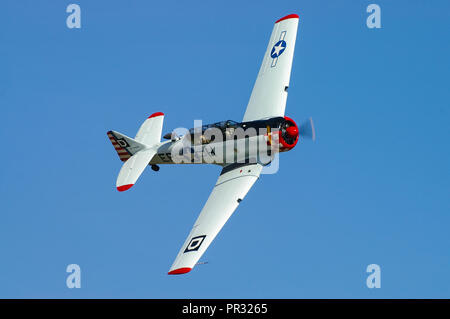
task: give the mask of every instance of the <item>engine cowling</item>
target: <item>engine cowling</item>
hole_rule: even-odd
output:
[[[280,147],[282,151],[286,151],[291,149],[294,148],[298,141],[299,137],[299,129],[295,121],[290,118],[286,116],[284,117],[285,121],[281,123],[279,131],[279,135]]]

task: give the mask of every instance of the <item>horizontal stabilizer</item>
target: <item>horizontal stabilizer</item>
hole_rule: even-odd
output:
[[[161,112],[156,112],[146,119],[140,128],[135,138],[135,140],[146,145],[153,146],[161,141],[162,130],[163,126],[164,114]]]
[[[133,186],[137,180],[149,163],[153,157],[157,153],[156,149],[150,148],[138,152],[129,158],[123,165],[119,173],[116,184],[118,191],[123,191],[127,190]]]

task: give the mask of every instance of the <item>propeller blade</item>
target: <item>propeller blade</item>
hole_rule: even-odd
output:
[[[308,120],[302,123],[299,127],[299,132],[300,136],[312,139],[314,142],[315,138],[315,133],[314,124],[312,118],[309,118]]]

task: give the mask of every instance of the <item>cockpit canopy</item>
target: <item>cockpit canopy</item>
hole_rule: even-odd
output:
[[[232,128],[235,129],[239,127],[240,123],[230,120],[226,120],[228,121],[223,121],[211,124],[203,125],[201,128],[201,133],[203,133],[208,129],[213,128],[217,128],[223,132],[224,132],[228,129]],[[200,129],[198,128],[191,128],[188,132],[192,135],[195,133],[200,133]]]
[[[231,120],[223,121],[211,124],[204,125],[200,128],[192,128],[188,131],[191,136],[191,139],[194,144],[206,144],[212,142],[214,139],[214,135],[204,134],[208,129],[217,129],[221,131],[223,135],[227,135],[232,136],[234,133],[235,129],[239,127],[240,123]]]

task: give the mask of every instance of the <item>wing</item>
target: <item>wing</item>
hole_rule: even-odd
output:
[[[262,168],[262,164],[232,164],[223,168],[215,186],[193,227],[170,269],[169,274],[183,274],[189,272],[195,265],[219,232],[238,206],[240,202],[246,195],[250,189],[259,177]]]
[[[254,86],[243,120],[244,121],[251,121],[271,117],[284,116],[287,97],[287,91],[289,84],[297,32],[299,16],[295,14],[292,14],[280,19],[275,23],[265,55]]]

